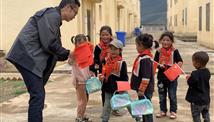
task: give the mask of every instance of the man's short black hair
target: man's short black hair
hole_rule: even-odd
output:
[[[71,4],[76,5],[80,7],[80,3],[79,0],[61,0],[60,4],[59,5],[60,10],[61,9],[65,7],[67,4]]]
[[[207,53],[203,51],[197,51],[199,52],[195,52],[192,57],[193,60],[201,66],[199,67],[205,67],[209,60],[209,57]]]

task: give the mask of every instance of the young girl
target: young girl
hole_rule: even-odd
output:
[[[160,106],[160,113],[156,114],[157,119],[158,118],[165,117],[167,112],[167,92],[168,92],[170,103],[170,116],[168,116],[172,119],[175,119],[176,117],[177,105],[177,99],[176,95],[177,87],[177,79],[173,81],[169,81],[169,79],[165,76],[163,72],[165,71],[171,66],[175,63],[176,63],[181,67],[183,63],[183,62],[178,50],[173,47],[174,37],[172,33],[170,32],[164,32],[161,36],[159,40],[159,41],[162,45],[162,48],[157,51],[156,52],[154,60],[160,63],[161,65],[158,66],[158,75],[157,73],[158,85],[159,100]]]
[[[93,67],[90,67],[94,72],[96,75],[97,77],[97,70],[98,70],[100,74],[102,71],[102,66],[104,62],[105,64],[105,58],[107,57],[108,53],[108,46],[109,44],[112,40],[112,29],[108,26],[102,26],[100,30],[100,43],[97,45],[96,46],[94,52],[94,65],[91,66]]]
[[[100,30],[100,43],[97,45],[96,45],[94,53],[94,65],[90,66],[90,70],[94,72],[97,77],[97,72],[102,73],[102,67],[106,61],[106,57],[108,56],[109,44],[112,40],[112,31],[111,27],[107,26],[102,26]],[[102,99],[102,104],[104,107],[105,97],[105,92],[102,87],[102,95],[101,93]],[[119,112],[120,111],[113,111],[113,114],[116,115],[120,115]]]
[[[110,43],[110,56],[107,58],[106,63],[103,67],[102,75],[99,76],[101,80],[102,82],[103,80],[103,89],[105,92],[105,99],[102,116],[102,122],[108,122],[110,115],[111,109],[110,100],[117,89],[117,85],[116,82],[119,81],[128,81],[127,68],[126,62],[122,60],[121,54],[122,52],[123,47],[123,43],[121,41],[115,40]]]
[[[85,116],[86,107],[87,105],[88,99],[85,86],[86,80],[88,80],[91,76],[92,74],[89,69],[89,66],[85,67],[86,68],[81,68],[77,63],[76,61],[75,63],[75,59],[74,57],[70,57],[69,60],[69,64],[72,65],[72,71],[73,83],[76,89],[77,99],[77,117],[75,121],[78,122],[91,122],[91,120]],[[81,45],[83,44],[87,44],[91,45],[87,42],[87,40],[86,36],[82,34],[79,34],[74,37],[71,38],[74,39],[75,48],[77,48]]]
[[[153,37],[149,34],[142,34],[137,37],[136,38],[136,48],[139,54],[137,58],[135,60],[133,67],[131,79],[131,88],[137,92],[138,94],[138,98],[140,99],[144,99],[144,94],[150,101],[152,97],[154,90],[154,80],[153,63],[152,59],[153,57],[151,52],[151,48],[153,44]],[[153,122],[153,117],[152,113],[151,115],[144,115],[143,117],[143,121],[146,122]],[[140,122],[141,117],[137,117],[135,121]],[[158,44],[155,40],[155,48],[159,47],[158,46]]]

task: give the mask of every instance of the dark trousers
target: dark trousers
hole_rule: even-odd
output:
[[[194,122],[201,122],[200,114],[202,114],[202,116],[204,120],[204,122],[210,122],[210,120],[209,109],[210,105],[196,105],[193,103],[191,103],[191,111],[193,119]]]
[[[43,79],[34,74],[26,69],[18,65],[15,65],[18,70],[21,74],[25,83],[26,86],[29,94],[30,94],[29,106],[28,111],[28,122],[41,122],[43,121],[43,117],[42,112],[44,107],[45,93],[44,85],[46,84]]]
[[[173,81],[158,81],[158,90],[159,96],[160,110],[164,112],[167,112],[167,94],[168,92],[168,96],[170,101],[170,112],[175,112],[176,114],[177,108],[177,94],[176,96],[177,88],[177,80]]]

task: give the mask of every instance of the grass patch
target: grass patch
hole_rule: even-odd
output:
[[[2,102],[8,100],[12,98],[20,95],[24,93],[26,93],[27,90],[25,85],[23,81],[17,80],[0,80],[0,87],[1,91],[0,96],[0,102]]]

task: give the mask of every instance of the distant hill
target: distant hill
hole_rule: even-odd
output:
[[[167,0],[140,0],[141,2],[141,24],[145,25],[152,24],[162,24],[166,25],[167,21],[167,12],[166,14],[167,10]]]

